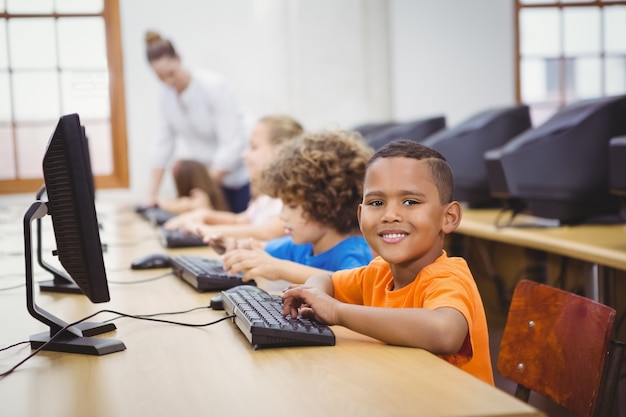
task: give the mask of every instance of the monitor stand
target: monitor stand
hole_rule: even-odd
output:
[[[110,331],[116,328],[113,323],[93,323],[85,322],[74,325],[70,325],[64,321],[38,306],[35,301],[35,294],[33,274],[32,246],[31,235],[31,224],[33,220],[38,220],[48,214],[48,208],[46,202],[36,201],[27,211],[24,218],[25,269],[27,308],[32,317],[49,326],[49,331],[33,335],[30,339],[31,348],[72,353],[95,355],[101,355],[126,350],[124,343],[118,340],[88,337],[97,334]]]
[[[42,229],[41,218],[36,218],[37,226],[37,258],[39,265],[53,275],[53,279],[39,282],[39,288],[43,291],[69,293],[82,294],[82,292],[78,286],[67,275],[45,262],[43,258]]]

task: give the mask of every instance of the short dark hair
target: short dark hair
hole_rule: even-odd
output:
[[[375,152],[368,162],[367,168],[369,168],[375,160],[382,158],[389,158],[400,157],[416,159],[424,162],[429,168],[432,179],[438,190],[441,204],[446,204],[452,201],[454,186],[453,174],[451,169],[444,156],[437,151],[418,142],[402,139],[398,139],[388,143]]]

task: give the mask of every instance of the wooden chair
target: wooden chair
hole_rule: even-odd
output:
[[[523,279],[517,285],[514,292],[500,346],[497,367],[502,376],[518,384],[515,396],[527,402],[531,391],[544,395],[579,416],[610,416],[624,353],[624,344],[611,340],[616,311],[608,306],[563,290]]]

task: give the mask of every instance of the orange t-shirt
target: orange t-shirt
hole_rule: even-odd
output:
[[[399,290],[393,290],[393,279],[389,264],[380,257],[375,258],[368,266],[335,272],[332,276],[335,299],[347,303],[369,306],[393,308],[425,308],[431,310],[444,307],[454,308],[464,316],[468,323],[469,333],[461,349],[454,355],[441,356],[447,361],[490,384],[494,385],[493,375],[490,358],[487,322],[481,298],[474,279],[465,260],[459,257],[448,257],[445,252],[433,263],[422,269],[411,284]]]

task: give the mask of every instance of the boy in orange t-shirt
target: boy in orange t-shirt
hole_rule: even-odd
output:
[[[365,267],[311,276],[304,285],[294,285],[283,292],[284,314],[309,316],[330,325],[340,325],[390,344],[426,349],[490,384],[494,384],[489,349],[487,324],[481,298],[467,263],[461,258],[448,256],[443,249],[445,236],[457,228],[461,220],[461,207],[453,198],[453,174],[443,156],[436,151],[414,141],[396,140],[379,149],[368,162],[364,184],[363,200],[358,209],[359,224],[365,238],[378,257]]]

